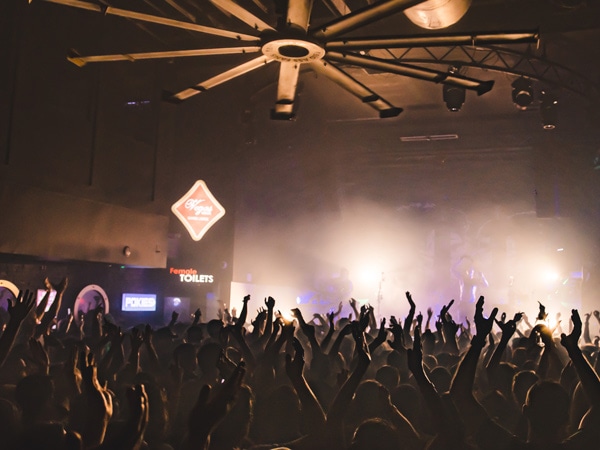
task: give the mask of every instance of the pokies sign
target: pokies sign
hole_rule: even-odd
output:
[[[193,240],[199,241],[204,235],[219,219],[225,215],[225,210],[214,197],[203,180],[198,180],[187,193],[172,205],[171,209],[174,215],[180,220],[187,230]]]

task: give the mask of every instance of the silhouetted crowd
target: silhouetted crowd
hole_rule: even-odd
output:
[[[424,316],[408,291],[397,307],[408,315],[377,319],[373,306],[350,299],[329,313],[304,317],[299,309],[279,311],[273,297],[258,301],[245,296],[241,311],[220,310],[218,317],[204,318],[199,309],[188,319],[173,313],[170,323],[156,328],[146,324],[124,330],[101,307],[78,316],[57,317],[68,280],[54,284],[46,280],[47,295],[37,306],[32,292],[21,292],[9,305],[0,340],[0,448],[25,450],[82,449],[219,450],[288,448],[293,450],[500,449],[600,449],[600,395],[598,330],[600,314],[597,310],[581,319],[578,311],[573,309],[566,334],[550,327],[545,304],[532,305],[538,315],[530,320],[524,312],[501,312],[486,305],[482,296],[473,304],[472,319],[458,324],[452,318],[453,300],[436,312],[428,308]],[[57,292],[54,302],[48,303],[51,289]]]

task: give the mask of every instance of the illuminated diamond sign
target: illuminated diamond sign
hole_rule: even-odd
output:
[[[225,214],[225,210],[213,196],[203,180],[198,180],[186,194],[174,204],[172,205],[171,209],[174,214],[183,224],[190,234],[193,240],[199,241],[210,228]]]

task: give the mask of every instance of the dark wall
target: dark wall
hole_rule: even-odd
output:
[[[17,214],[0,219],[1,253],[31,255],[39,258],[106,262],[142,267],[188,266],[222,271],[231,264],[235,191],[232,183],[236,162],[233,156],[240,137],[236,129],[238,119],[230,101],[208,96],[201,106],[179,108],[162,102],[163,89],[181,89],[204,75],[202,65],[185,63],[176,70],[168,61],[88,65],[80,69],[66,60],[68,48],[77,48],[82,52],[126,51],[141,46],[165,45],[127,20],[107,20],[101,15],[41,2],[31,4],[11,0],[3,3],[0,51],[2,58],[0,96],[0,181],[3,187],[2,209]],[[198,242],[194,242],[169,209],[199,178],[204,180],[228,213]],[[133,251],[129,258],[123,257],[122,250],[126,244]]]

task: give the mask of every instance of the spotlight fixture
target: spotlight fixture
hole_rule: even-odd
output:
[[[533,91],[532,87],[531,80],[523,77],[516,79],[512,84],[513,89],[512,93],[512,97],[513,101],[518,108],[522,110],[526,110],[528,106],[532,103],[533,99]]]
[[[542,90],[541,93],[541,102],[540,109],[543,129],[550,130],[557,128],[556,127],[558,115],[558,100],[555,94],[547,91]]]
[[[443,99],[446,104],[448,110],[452,112],[458,112],[461,108],[465,101],[466,96],[466,92],[464,88],[455,86],[447,85],[443,84]]]

